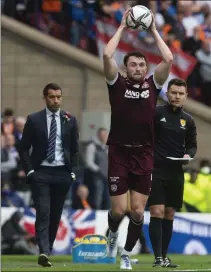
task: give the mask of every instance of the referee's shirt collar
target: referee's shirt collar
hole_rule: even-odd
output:
[[[54,112],[51,112],[47,107],[46,109],[46,113],[47,117],[51,117],[53,113],[55,113],[55,114],[58,118],[60,115],[60,108],[58,111]]]
[[[173,110],[173,107],[168,101],[166,105],[169,110],[174,113],[177,113],[181,111],[183,107],[179,107],[175,110]]]

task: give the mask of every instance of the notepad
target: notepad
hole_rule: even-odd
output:
[[[181,158],[169,157],[165,157],[168,159],[172,160],[185,161],[190,161],[194,159],[192,158]]]

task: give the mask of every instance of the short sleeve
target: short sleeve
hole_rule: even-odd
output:
[[[105,79],[107,84],[111,86],[114,85],[120,76],[120,75],[118,72],[116,76],[112,81],[108,81],[110,80]]]
[[[161,90],[163,86],[164,85],[159,85],[156,81],[154,75],[154,74],[153,72],[152,78],[157,90]]]

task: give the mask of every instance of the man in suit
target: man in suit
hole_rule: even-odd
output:
[[[15,125],[14,128],[14,133],[13,133],[15,137],[15,146],[17,149],[18,151],[20,143],[22,136],[24,127],[26,122],[26,118],[20,116],[16,118],[14,124]]]
[[[59,109],[62,99],[62,90],[56,83],[50,83],[43,88],[43,97],[46,104],[46,108],[38,112],[30,114],[27,118],[20,145],[20,155],[23,167],[31,186],[33,202],[36,209],[36,219],[35,228],[37,241],[40,252],[38,259],[38,264],[47,267],[53,266],[49,260],[49,255],[52,249],[57,232],[62,212],[65,199],[71,184],[74,178],[73,169],[77,164],[78,142],[78,131],[76,119],[75,117]]]

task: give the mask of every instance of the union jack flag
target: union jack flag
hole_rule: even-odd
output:
[[[80,210],[64,209],[57,234],[56,239],[54,243],[53,254],[71,254],[75,238],[81,238],[85,235],[90,234],[95,234],[96,216],[96,212],[92,210]],[[24,212],[24,216],[21,223],[29,234],[35,235],[35,213],[36,215],[35,209],[31,209],[27,208]]]
[[[69,217],[69,221],[71,226],[72,232],[72,237],[70,237],[74,240],[76,238],[81,238],[85,235],[90,234],[94,234],[95,232],[95,228],[96,222],[95,224],[96,216],[96,212],[92,210],[84,209],[86,210],[70,210]]]

